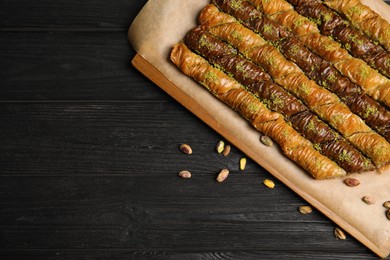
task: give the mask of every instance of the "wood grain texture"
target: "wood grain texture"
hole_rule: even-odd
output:
[[[144,251],[122,250],[70,250],[58,249],[56,250],[36,250],[28,252],[22,251],[8,251],[6,255],[3,255],[8,259],[13,259],[18,260],[22,258],[35,259],[119,259],[134,260],[145,259],[168,260],[199,260],[221,260],[219,259],[230,260],[244,259],[248,260],[269,259],[318,259],[322,260],[337,259],[351,259],[355,260],[378,259],[366,253],[357,253],[352,256],[344,253],[339,253],[324,251],[298,251],[280,252],[277,256],[271,251],[214,251],[209,252],[207,251],[196,252],[192,251],[179,250],[174,252],[161,250],[162,251]]]
[[[214,146],[221,137],[133,68],[129,63],[135,53],[127,42],[126,32],[131,22],[147,0],[97,1],[0,0],[0,155],[0,259],[282,259],[376,259],[372,252],[350,237],[344,241],[336,240],[333,234],[334,224],[316,210],[311,215],[301,215],[296,208],[306,203],[280,182],[276,182],[276,188],[270,191],[260,183],[263,178],[273,177],[250,159],[244,173],[238,170],[238,159],[245,155],[234,147],[228,158],[215,154]],[[216,173],[225,166],[233,170],[225,183],[219,184],[215,182]],[[179,152],[178,145],[183,142],[190,143],[195,153],[189,157]],[[191,180],[177,178],[177,172],[183,168],[191,170],[194,174]]]
[[[0,100],[125,100],[134,99],[152,100],[161,99],[165,96],[159,91],[143,76],[130,65],[130,60],[136,54],[127,42],[126,33],[105,32],[107,33],[91,32],[2,32],[0,39],[0,75],[1,81]]]
[[[93,176],[85,177],[1,177],[0,187],[2,191],[1,212],[0,216],[2,237],[7,237],[0,244],[3,249],[35,248],[40,249],[62,248],[91,249],[97,248],[106,249],[125,248],[131,250],[164,250],[176,248],[182,250],[228,250],[234,244],[234,250],[272,250],[278,247],[285,251],[294,250],[299,243],[300,248],[314,251],[323,249],[340,250],[347,246],[356,252],[363,253],[367,250],[352,238],[335,244],[336,239],[332,232],[334,226],[317,212],[303,216],[296,210],[302,201],[280,188],[270,190],[261,185],[259,176],[252,174],[244,178],[238,174],[233,175],[223,184],[216,183],[214,174],[200,176],[194,175],[192,180],[156,176],[145,173],[141,176],[117,176],[109,178]],[[286,197],[286,201],[273,202],[273,196]]]
[[[177,104],[169,101],[148,101],[134,102],[98,103],[79,104],[79,102],[47,103],[0,103],[0,125],[8,125],[0,130],[0,138],[2,142],[0,149],[0,175],[22,175],[111,174],[128,174],[129,169],[135,173],[155,170],[158,175],[167,174],[172,177],[183,167],[203,173],[209,172],[211,167],[216,171],[225,167],[238,171],[238,161],[244,155],[234,147],[229,157],[225,157],[215,152],[215,144],[222,138]],[[180,152],[179,147],[180,143],[189,143],[193,149],[193,153],[190,157]],[[246,172],[265,171],[260,167],[251,161],[247,166]],[[172,131],[178,135],[171,135]]]
[[[147,0],[100,1],[89,0],[79,1],[73,1],[59,0],[55,1],[47,0],[38,0],[33,2],[26,0],[18,0],[14,1],[0,0],[0,14],[2,18],[0,21],[0,30],[20,31],[21,29],[24,31],[40,29],[45,30],[50,29],[51,31],[56,30],[71,29],[75,30],[80,29],[89,29],[90,31],[100,29],[119,29],[125,32],[133,19],[141,9]]]

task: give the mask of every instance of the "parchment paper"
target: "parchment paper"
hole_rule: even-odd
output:
[[[266,147],[259,142],[259,133],[252,128],[248,123],[235,112],[219,101],[202,87],[180,72],[169,60],[169,54],[174,44],[182,40],[187,32],[196,25],[197,16],[203,7],[211,1],[208,0],[149,0],[132,24],[128,35],[130,43],[140,55],[152,64],[177,86],[184,91],[204,108],[212,113],[221,126],[239,138],[241,143],[248,145],[272,167],[276,169],[285,179],[310,195],[303,197],[344,228],[338,218],[331,218],[334,214],[350,225],[346,230],[356,237],[367,246],[372,249],[376,247],[382,252],[375,252],[384,258],[390,251],[390,221],[386,219],[383,202],[390,200],[390,169],[381,174],[372,172],[350,175],[359,179],[361,183],[358,187],[351,188],[343,184],[342,179],[336,179],[321,181],[315,180],[283,155],[277,147]],[[365,0],[365,4],[370,6],[390,21],[390,8],[380,0]],[[374,197],[377,202],[373,205],[368,205],[362,202],[361,198],[366,195]]]

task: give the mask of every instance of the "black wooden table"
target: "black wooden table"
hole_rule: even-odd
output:
[[[333,234],[334,224],[319,212],[303,215],[298,212],[298,206],[307,204],[278,180],[274,189],[268,189],[261,183],[264,178],[274,178],[250,159],[244,172],[239,170],[238,161],[244,155],[234,147],[228,158],[215,153],[215,145],[222,138],[133,68],[129,63],[135,54],[126,37],[128,26],[147,0],[92,1],[51,0],[0,0],[0,230],[0,259],[100,259],[104,258],[121,259],[309,259],[376,259],[375,255],[354,239],[337,240]],[[215,181],[216,173],[227,166],[232,172],[225,182],[220,184]],[[177,147],[181,142],[192,145],[194,153],[190,156],[181,153]],[[178,178],[177,173],[185,168],[193,173],[192,180]]]

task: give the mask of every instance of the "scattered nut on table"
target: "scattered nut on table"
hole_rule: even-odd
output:
[[[390,219],[390,209],[387,209],[386,212],[386,216],[389,221]]]
[[[261,135],[263,136],[260,136],[260,141],[265,145],[271,147],[273,146],[273,142],[271,138],[265,135]]]
[[[361,182],[357,179],[353,178],[346,178],[344,181],[345,184],[350,187],[354,187],[359,185],[360,183]]]
[[[222,169],[218,175],[216,180],[219,182],[223,182],[228,176],[229,174],[229,170],[227,169]]]
[[[218,153],[222,153],[224,149],[225,145],[224,141],[219,141],[216,146],[216,149]]]
[[[275,187],[275,183],[271,180],[269,179],[265,179],[264,181],[263,179],[263,184],[269,188],[273,189]]]
[[[334,230],[334,234],[336,237],[337,238],[343,240],[347,239],[346,238],[346,234],[339,228],[337,226]]]
[[[383,206],[388,209],[390,209],[390,201],[387,201],[383,203]]]
[[[183,153],[188,154],[192,154],[192,148],[187,144],[181,144],[180,147],[180,149]]]
[[[376,203],[374,202],[376,202],[374,198],[369,196],[364,196],[363,198],[362,196],[362,201],[369,205],[372,205]]]
[[[312,208],[309,206],[300,206],[299,208],[299,212],[303,214],[308,214],[312,213]]]
[[[184,170],[180,172],[179,171],[179,176],[185,179],[187,179],[191,178],[192,175],[191,172],[187,171],[188,170]]]
[[[222,154],[225,156],[228,156],[231,150],[231,146],[230,145],[226,145],[223,150]]]
[[[240,170],[244,170],[246,168],[246,164],[247,160],[246,158],[241,158],[240,161]]]

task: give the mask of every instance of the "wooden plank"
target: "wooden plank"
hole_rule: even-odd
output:
[[[33,29],[40,29],[49,28],[53,30],[92,28],[112,29],[119,28],[125,31],[129,26],[132,20],[148,0],[111,1],[99,1],[93,0],[75,1],[59,0],[55,1],[45,0],[37,0],[32,2],[27,0],[18,0],[12,1],[0,0],[0,14],[2,18],[0,21],[0,30],[18,31],[22,28],[26,31]]]
[[[0,36],[0,75],[1,81],[0,100],[124,100],[145,99],[149,100],[166,99],[167,95],[158,90],[154,85],[130,65],[130,60],[134,55],[134,50],[129,46],[125,33],[71,32],[53,32],[7,33],[2,32]]]
[[[317,211],[309,215],[302,215],[296,209],[303,202],[289,191],[278,186],[272,190],[258,184],[259,176],[249,175],[245,178],[238,174],[230,176],[224,184],[216,183],[212,176],[196,176],[188,181],[177,177],[151,176],[145,171],[142,176],[90,177],[44,177],[0,177],[0,189],[2,193],[0,204],[1,237],[6,238],[0,241],[1,253],[19,249],[122,249],[146,251],[151,250],[195,250],[200,251],[231,250],[233,244],[235,250],[251,250],[283,252],[294,250],[318,252],[349,252],[367,254],[367,250],[351,237],[344,241],[336,240],[333,234],[334,225]]]
[[[174,174],[183,169],[195,170],[201,174],[227,167],[232,170],[238,171],[238,161],[244,154],[234,147],[228,158],[216,153],[215,146],[221,137],[175,102],[163,101],[134,101],[128,102],[104,103],[54,102],[34,103],[30,102],[0,103],[0,125],[8,127],[0,127],[0,137],[2,145],[0,147],[0,175],[38,175],[93,174],[97,175],[122,174],[128,174],[129,170],[135,173],[154,169],[158,174]],[[190,156],[181,153],[177,147],[182,143],[188,143],[192,146],[194,153]],[[246,170],[248,172],[265,171],[255,163],[249,160]]]
[[[53,258],[58,259],[118,259],[116,260],[125,259],[127,260],[132,259],[137,260],[141,259],[172,260],[181,260],[185,259],[194,260],[198,259],[207,260],[235,260],[239,259],[243,260],[274,259],[296,259],[309,260],[316,259],[320,260],[339,259],[367,260],[371,259],[375,260],[376,258],[368,253],[362,253],[318,251],[280,251],[276,252],[272,251],[258,251],[254,250],[240,251],[203,251],[201,252],[180,250],[166,251],[144,251],[122,250],[70,250],[59,249],[55,250],[44,250],[12,251],[0,252],[6,259],[12,259],[19,260],[21,256],[24,259],[49,259]]]

